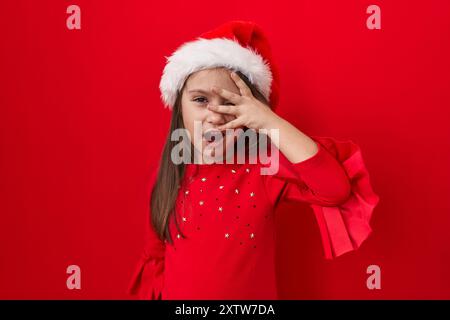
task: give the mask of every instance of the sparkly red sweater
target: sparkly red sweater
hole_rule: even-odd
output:
[[[176,216],[181,233],[176,229],[173,218],[168,226],[175,244],[161,241],[149,223],[145,247],[132,277],[128,290],[129,295],[142,299],[278,299],[275,274],[275,235],[274,212],[280,201],[300,201],[309,203],[317,220],[326,258],[331,259],[358,248],[371,232],[369,222],[373,209],[380,199],[372,190],[359,147],[351,141],[340,141],[326,137],[313,137],[320,149],[313,157],[299,163],[292,163],[279,152],[279,171],[273,175],[260,175],[261,164],[188,164],[176,203]]]

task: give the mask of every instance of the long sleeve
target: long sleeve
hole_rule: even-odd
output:
[[[312,136],[320,150],[312,157],[299,163],[292,163],[279,152],[279,171],[274,175],[265,177],[264,179],[268,196],[274,205],[281,201],[301,201],[309,203],[314,212],[319,228],[326,258],[331,259],[358,248],[371,232],[369,222],[374,208],[379,201],[379,197],[374,193],[370,184],[368,172],[364,164],[360,149],[353,141],[339,141],[333,138]]]
[[[127,290],[127,293],[140,299],[145,300],[155,300],[160,299],[160,295],[164,284],[164,265],[165,245],[158,237],[153,228],[150,225],[147,229],[145,245],[144,249],[140,257]]]
[[[160,295],[162,291],[164,283],[165,244],[158,236],[151,223],[150,214],[146,215],[145,241],[145,245],[134,271],[127,289],[127,293],[132,296],[142,300],[156,300],[161,299]]]

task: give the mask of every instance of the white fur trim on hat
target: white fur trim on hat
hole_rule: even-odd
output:
[[[195,40],[181,45],[170,57],[166,57],[167,63],[163,71],[160,83],[161,97],[166,107],[173,108],[178,94],[183,86],[185,81],[189,75],[197,71],[217,67],[225,67],[234,71],[241,71],[258,89],[268,101],[271,92],[272,74],[270,67],[263,57],[250,47],[245,48],[236,41],[226,38],[205,39],[200,37]]]

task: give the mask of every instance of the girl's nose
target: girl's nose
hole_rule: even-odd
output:
[[[225,123],[226,122],[224,117],[225,116],[220,113],[215,112],[211,110],[207,109],[206,121],[209,123],[216,125],[221,125]]]

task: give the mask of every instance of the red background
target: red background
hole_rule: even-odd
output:
[[[143,244],[144,220],[148,207],[148,178],[159,157],[171,114],[160,103],[158,85],[165,59],[181,43],[228,20],[234,19],[253,20],[267,31],[281,75],[281,101],[277,111],[306,133],[353,140],[361,146],[374,189],[381,199],[372,219],[374,233],[359,250],[331,262],[324,259],[318,229],[311,210],[304,205],[284,207],[278,213],[279,287],[282,298],[294,299],[313,298],[450,298],[450,207],[450,144],[449,140],[450,72],[450,6],[448,1],[244,1],[230,1],[214,4],[210,1],[46,1],[2,0],[0,7],[0,128],[1,132],[0,161],[0,298],[81,299],[127,298],[125,290]],[[66,267],[71,264],[81,266],[82,290],[66,289]],[[365,9],[373,3],[381,7],[381,30],[367,30]],[[66,9],[71,3],[81,6],[81,30],[67,30]],[[366,269],[371,263],[381,266],[381,290],[367,290]]]

